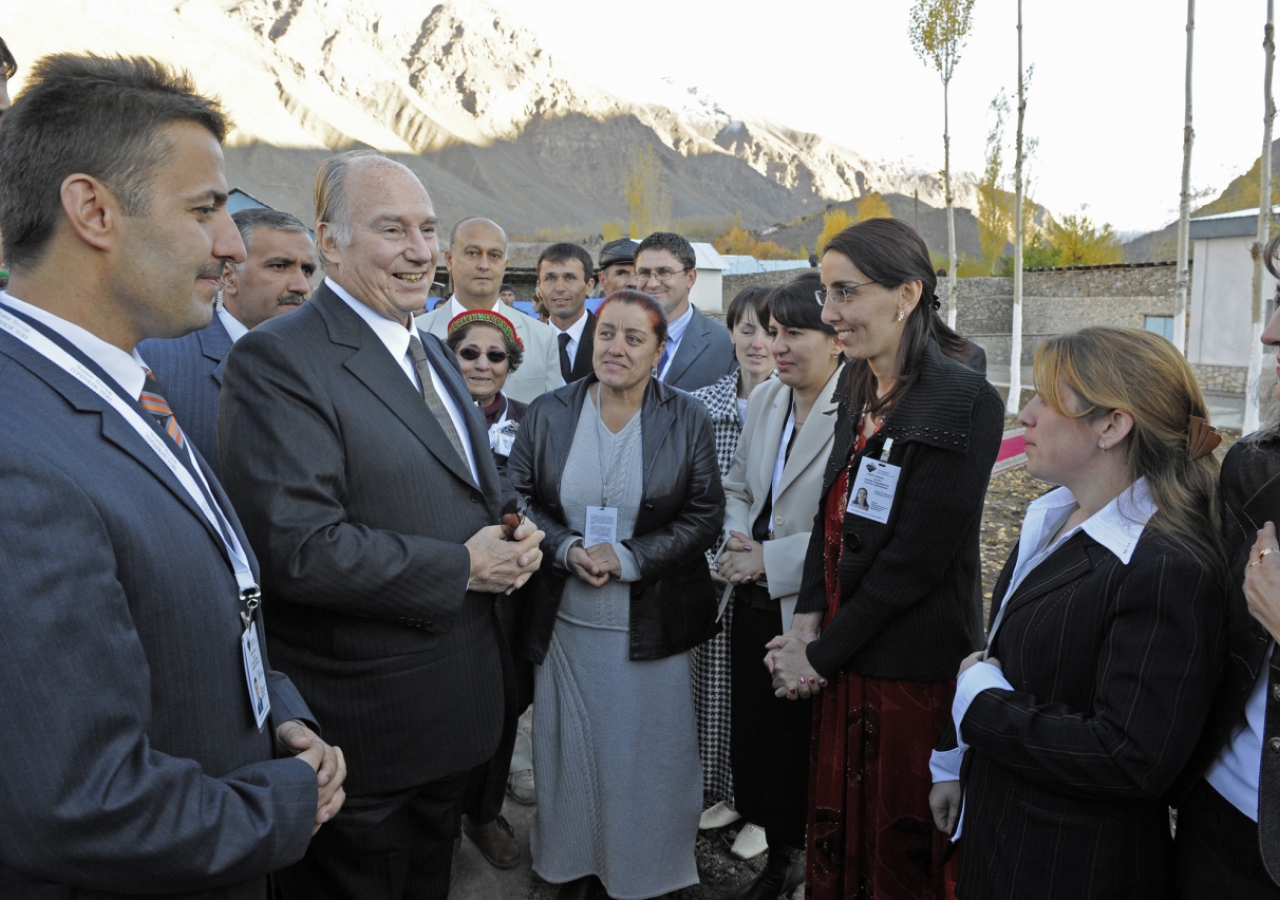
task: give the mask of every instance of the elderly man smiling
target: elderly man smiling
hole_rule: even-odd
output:
[[[525,521],[506,542],[499,520],[506,499],[480,412],[472,403],[454,356],[441,342],[412,328],[412,314],[423,306],[436,268],[437,222],[430,196],[411,170],[376,153],[358,151],[330,158],[321,165],[316,182],[317,244],[328,278],[299,311],[264,323],[239,340],[228,356],[218,428],[226,489],[248,524],[249,540],[261,558],[280,666],[311,694],[331,740],[343,740],[351,767],[348,813],[334,818],[327,841],[312,845],[303,861],[276,877],[285,898],[435,899],[447,896],[456,804],[471,768],[492,756],[502,729],[505,685],[495,598],[523,584],[541,562],[541,532]]]

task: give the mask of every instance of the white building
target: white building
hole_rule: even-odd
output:
[[[1191,279],[1190,320],[1187,337],[1187,360],[1195,366],[1239,370],[1235,375],[1242,389],[1251,349],[1253,260],[1250,249],[1256,240],[1258,209],[1254,208],[1190,220],[1190,238],[1194,243]],[[1276,280],[1264,269],[1264,295],[1269,300],[1275,296]],[[1271,214],[1280,214],[1280,206],[1275,206]],[[1199,373],[1204,383],[1206,373]]]
[[[694,242],[692,246],[695,252],[697,277],[690,293],[690,300],[696,308],[703,312],[723,313],[724,309],[722,298],[722,274],[728,267],[721,256],[710,243]]]

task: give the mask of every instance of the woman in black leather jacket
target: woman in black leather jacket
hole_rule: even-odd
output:
[[[705,553],[719,538],[725,508],[711,422],[701,402],[651,377],[666,340],[666,323],[660,306],[649,295],[624,290],[611,296],[598,312],[593,352],[594,374],[539,398],[530,405],[507,465],[515,488],[530,499],[530,513],[545,531],[543,568],[529,584],[525,628],[527,657],[537,664],[533,736],[538,775],[539,808],[531,838],[534,868],[546,881],[562,884],[560,897],[591,897],[598,877],[612,896],[654,898],[698,882],[693,852],[701,809],[701,772],[692,699],[689,650],[716,631],[716,604]]]

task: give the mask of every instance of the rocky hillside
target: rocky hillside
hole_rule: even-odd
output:
[[[492,215],[514,232],[532,233],[539,228],[598,228],[603,221],[628,217],[622,182],[633,149],[650,143],[659,154],[675,218],[741,216],[744,226],[760,228],[873,192],[919,196],[923,204],[942,205],[942,189],[937,174],[877,163],[823,138],[729,111],[695,89],[674,93],[681,102],[668,105],[635,104],[568,77],[530,31],[512,24],[482,0],[450,0],[433,7],[348,0],[134,0],[122,5],[90,0],[43,0],[6,10],[3,33],[22,64],[51,51],[148,54],[190,69],[201,89],[221,96],[237,125],[227,151],[229,180],[265,202],[310,219],[312,178],[319,159],[336,150],[369,145],[393,155],[423,175],[445,223],[471,212]],[[973,175],[957,174],[957,204],[976,205]]]

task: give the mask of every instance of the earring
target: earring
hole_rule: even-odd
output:
[[[1108,452],[1109,449],[1110,448],[1100,442],[1099,447],[1104,454]]]
[[[903,321],[905,317],[905,313],[900,309],[898,313],[897,320],[895,320],[899,322]]]

